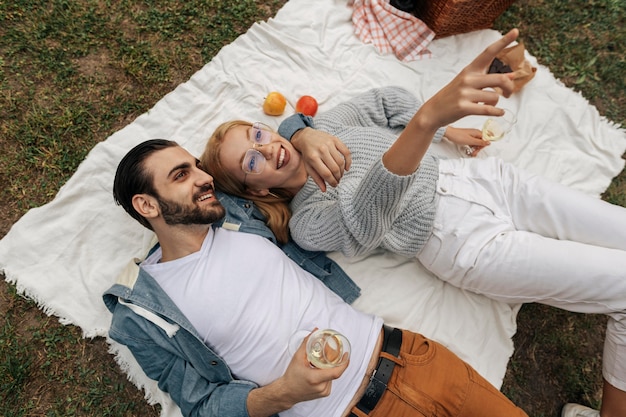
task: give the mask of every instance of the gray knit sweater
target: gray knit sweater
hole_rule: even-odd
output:
[[[379,247],[407,256],[415,256],[430,234],[434,220],[436,197],[435,189],[438,179],[438,158],[429,151],[424,157],[417,171],[407,176],[398,176],[388,171],[382,163],[382,155],[391,145],[421,105],[413,94],[399,87],[388,87],[372,90],[338,106],[314,119],[315,128],[337,136],[347,145],[352,154],[352,166],[344,175],[337,188],[329,187],[324,194],[310,178],[291,202],[293,216],[289,225],[293,239],[302,247],[309,250],[340,251],[347,256],[366,254]],[[440,141],[446,129],[440,128],[433,139],[434,143]]]

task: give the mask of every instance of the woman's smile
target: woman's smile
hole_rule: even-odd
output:
[[[281,145],[280,149],[279,149],[276,167],[277,170],[288,164],[288,163],[290,159],[290,154],[288,150],[286,149]]]

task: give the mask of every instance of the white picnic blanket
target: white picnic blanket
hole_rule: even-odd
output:
[[[234,118],[257,120],[275,127],[293,111],[291,106],[282,117],[265,116],[261,107],[265,94],[276,89],[286,95],[292,107],[300,95],[311,94],[319,100],[321,112],[375,86],[402,85],[424,99],[430,97],[500,34],[489,29],[436,40],[429,45],[433,58],[407,63],[400,62],[394,55],[380,55],[372,45],[364,44],[354,35],[350,9],[344,0],[291,0],[270,21],[255,24],[189,79],[159,101],[153,108],[93,148],[69,181],[59,191],[54,201],[26,213],[0,242],[0,269],[19,290],[35,300],[46,313],[58,316],[62,323],[79,326],[86,337],[106,336],[111,317],[100,298],[130,258],[144,255],[152,236],[112,201],[111,190],[116,164],[128,150],[141,141],[154,137],[174,139],[197,156],[202,152],[207,137],[219,123]],[[337,260],[364,290],[354,307],[380,315],[390,324],[415,330],[446,344],[494,384],[500,387],[513,346],[511,339],[516,329],[517,306],[511,306],[458,290],[432,277],[416,262],[383,252],[352,260],[335,253],[330,256]],[[518,113],[518,123],[506,139],[487,148],[480,157],[496,155],[519,166],[598,197],[623,167],[621,156],[626,149],[626,133],[600,116],[581,95],[565,87],[530,56],[538,70],[536,76],[522,91],[503,103]],[[127,350],[112,341],[111,350],[131,380],[146,392],[148,401],[162,403],[164,417],[180,416],[180,410],[145,376]],[[444,142],[436,148],[445,157],[463,157],[455,147]]]

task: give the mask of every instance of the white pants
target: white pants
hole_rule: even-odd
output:
[[[423,265],[437,276],[453,285],[508,303],[537,302],[575,312],[608,314],[608,320],[603,359],[603,377],[618,389],[626,391],[626,209],[606,202],[522,171],[498,159],[488,159],[441,160],[438,188],[438,204],[433,233],[417,257]]]

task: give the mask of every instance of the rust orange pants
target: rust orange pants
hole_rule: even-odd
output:
[[[380,355],[393,360],[396,364],[389,381],[387,389],[374,409],[368,416],[373,417],[503,417],[528,417],[526,413],[516,406],[497,389],[460,358],[442,345],[415,333],[404,331],[399,359],[384,352]],[[352,412],[360,417],[366,415],[355,407]]]

